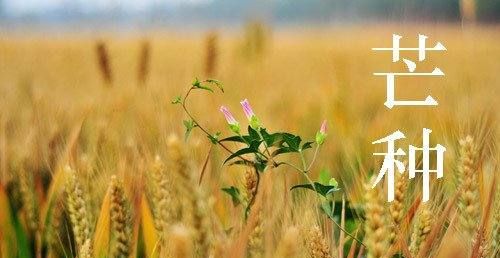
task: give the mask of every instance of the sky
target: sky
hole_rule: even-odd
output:
[[[81,10],[86,11],[104,10],[112,8],[118,8],[133,11],[140,11],[159,4],[164,4],[175,5],[183,3],[186,4],[197,4],[212,1],[210,0],[0,0],[5,11],[15,15],[19,14],[36,13],[56,9],[63,7],[77,7]]]

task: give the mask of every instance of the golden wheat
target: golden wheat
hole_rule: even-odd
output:
[[[215,75],[217,68],[218,45],[218,35],[214,32],[210,32],[206,37],[206,50],[205,63],[205,67],[204,71],[206,76],[211,77]]]
[[[365,234],[365,243],[367,247],[367,257],[372,258],[385,257],[387,251],[389,246],[388,229],[388,223],[383,199],[380,190],[376,187],[372,189],[370,184],[365,185],[365,216],[366,220],[364,224]]]
[[[149,74],[150,69],[150,65],[151,47],[149,41],[144,41],[142,42],[141,47],[139,58],[138,73],[137,77],[138,83],[141,86],[145,86],[147,78]]]
[[[19,169],[19,188],[22,200],[22,201],[26,216],[26,220],[28,224],[28,228],[33,232],[36,232],[39,228],[39,216],[38,211],[39,213],[38,203],[35,194],[35,190],[34,175],[28,171],[23,168]]]
[[[87,239],[83,245],[81,247],[79,251],[79,258],[91,258],[93,257],[92,252],[92,241],[89,239]]]
[[[460,192],[458,206],[460,210],[460,222],[466,234],[473,236],[478,227],[478,223],[480,220],[480,207],[478,173],[477,165],[478,151],[476,144],[471,136],[468,136],[464,139],[460,140],[460,160],[458,166],[458,185]]]
[[[175,207],[173,203],[173,183],[172,183],[165,166],[159,156],[156,156],[155,160],[151,167],[151,173],[152,180],[150,181],[153,191],[153,198],[154,202],[152,204],[154,212],[154,216],[156,227],[159,233],[161,238],[165,238],[171,224],[174,220],[175,216]]]
[[[113,230],[112,234],[114,238],[114,244],[112,249],[112,253],[113,257],[118,257],[125,258],[129,256],[131,249],[130,244],[131,236],[130,219],[131,221],[130,214],[128,208],[122,183],[114,174],[111,178],[109,189],[111,197],[111,205],[110,214],[112,229]]]
[[[90,215],[87,206],[85,194],[83,189],[78,179],[75,171],[71,167],[67,166],[64,169],[67,177],[66,184],[66,188],[67,204],[69,215],[76,241],[77,247],[79,250],[84,249],[84,245],[86,244],[90,245],[91,241],[91,223],[89,219]],[[85,248],[91,251],[91,245]]]
[[[306,230],[305,236],[306,234],[305,239],[308,253],[310,258],[329,258],[333,257],[330,254],[330,249],[322,233],[320,228],[318,226],[314,226]]]
[[[95,46],[97,55],[98,65],[101,75],[106,86],[111,86],[113,79],[112,72],[108,50],[105,43],[102,41],[98,41]]]
[[[433,222],[433,218],[434,216],[432,212],[426,204],[424,204],[420,207],[420,211],[417,216],[413,229],[411,236],[410,251],[413,256],[416,256],[419,252],[423,244],[426,240],[428,235],[430,232]]]

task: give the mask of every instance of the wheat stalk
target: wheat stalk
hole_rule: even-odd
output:
[[[245,170],[243,186],[245,191],[243,193],[244,198],[245,202],[245,206],[248,207],[252,202],[255,196],[257,189],[258,178],[255,169],[251,168],[249,168]]]
[[[87,239],[83,245],[81,247],[79,253],[79,258],[91,258],[93,257],[92,252],[92,241],[89,239]]]
[[[306,230],[305,236],[306,235],[305,239],[308,253],[310,258],[329,258],[333,257],[330,254],[330,249],[322,233],[320,228],[316,225]]]
[[[90,213],[87,208],[85,194],[83,189],[76,175],[76,173],[71,167],[67,166],[64,169],[67,176],[66,181],[66,187],[67,205],[70,219],[75,237],[76,243],[78,248],[82,249],[84,245],[88,242],[90,243],[91,235],[91,230],[89,216]],[[87,247],[90,251],[91,246]]]
[[[262,209],[259,209],[257,216],[257,220],[256,224],[251,233],[249,236],[248,243],[248,253],[250,258],[258,258],[263,256],[264,250],[263,238],[264,228],[264,222],[262,216]]]
[[[399,225],[404,217],[405,194],[408,185],[408,181],[404,176],[403,174],[397,173],[395,175],[395,194],[393,202],[390,203],[389,208],[390,213],[392,221],[396,226]]]
[[[212,250],[212,245],[211,224],[206,195],[201,187],[196,187],[196,178],[189,164],[186,151],[177,137],[172,135],[167,139],[167,145],[168,165],[173,174],[177,175],[177,179],[178,193],[183,194],[182,203],[183,210],[182,215],[182,219],[186,225],[192,226],[194,233],[193,238],[195,242],[196,253],[201,257],[207,257]]]
[[[364,227],[365,233],[365,243],[367,247],[367,257],[372,258],[384,257],[389,247],[387,224],[388,222],[384,210],[385,210],[384,203],[380,190],[377,188],[371,188],[371,183],[365,186],[366,190],[365,197],[365,215],[366,219]]]
[[[24,209],[29,230],[35,232],[39,229],[39,225],[38,204],[35,194],[35,185],[33,175],[34,174],[30,173],[22,167],[21,167],[19,171],[19,188]]]
[[[99,69],[104,82],[105,82],[106,86],[111,86],[113,80],[109,54],[106,45],[103,41],[98,41],[95,47]]]
[[[130,239],[132,238],[130,224],[130,215],[128,210],[124,191],[122,182],[114,175],[111,178],[109,189],[111,198],[111,206],[110,213],[112,230],[112,234],[114,237],[114,243],[113,247],[112,252],[113,257],[120,257],[125,258],[129,256],[131,248],[130,243]]]
[[[162,239],[165,237],[169,229],[169,225],[171,224],[174,219],[173,202],[173,197],[172,186],[171,180],[167,173],[166,168],[160,157],[156,156],[155,160],[151,167],[151,175],[152,179],[151,183],[153,190],[153,195],[154,201],[153,205],[155,225]]]
[[[217,60],[218,52],[218,37],[216,33],[212,32],[207,35],[206,40],[206,46],[205,67],[205,74],[210,77],[214,75],[216,71]]]
[[[417,255],[425,242],[430,231],[432,226],[433,220],[433,215],[429,208],[425,203],[421,207],[411,235],[410,251],[413,256]]]
[[[480,208],[479,189],[477,163],[478,151],[473,139],[470,135],[459,141],[460,147],[460,157],[458,167],[458,187],[460,191],[458,202],[458,206],[460,211],[460,222],[463,229],[468,236],[472,237],[477,229],[480,218]]]
[[[151,53],[149,41],[143,41],[141,45],[141,50],[139,58],[138,75],[138,84],[144,86],[148,77],[150,68],[150,53]]]

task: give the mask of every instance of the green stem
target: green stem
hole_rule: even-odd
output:
[[[317,192],[316,189],[315,185],[313,181],[305,171],[290,163],[286,162],[281,162],[277,164],[279,165],[282,164],[287,165],[293,168],[299,172],[305,177],[308,182],[312,187],[315,192]]]
[[[204,133],[209,137],[213,136],[204,128],[204,127],[200,125],[194,117],[188,110],[186,101],[190,94],[193,89],[196,89],[193,87],[191,87],[187,92],[182,102],[182,107],[184,111],[200,130]],[[217,145],[218,144],[224,149],[231,154],[234,154],[234,152],[232,151],[227,147],[220,141],[217,141]],[[241,156],[238,156],[238,157],[247,162],[254,163],[249,160]]]
[[[316,145],[315,151],[312,159],[311,162],[305,171],[305,173],[309,172],[315,162],[319,152],[320,145]]]
[[[263,140],[264,145],[265,149],[266,154],[267,152],[268,157],[266,157],[267,159],[267,161],[271,161],[274,167],[278,166],[277,165],[277,164],[273,158],[270,151],[269,152],[269,148],[262,135],[260,131],[261,130],[256,130],[261,140]],[[260,129],[259,127],[258,129]]]
[[[305,172],[307,168],[306,163],[306,161],[302,150],[299,151],[303,167],[303,171]]]
[[[366,249],[366,245],[360,240],[353,235],[349,232],[343,228],[334,220],[333,215],[333,214],[327,214],[329,219],[342,231],[352,238],[354,240],[365,247]],[[333,213],[333,209],[332,212]]]

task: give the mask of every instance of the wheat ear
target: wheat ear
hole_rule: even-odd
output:
[[[88,210],[86,203],[85,193],[82,186],[78,180],[76,173],[71,167],[67,166],[64,169],[67,175],[66,180],[66,187],[67,205],[70,219],[75,237],[76,243],[79,250],[81,250],[88,241],[90,244],[91,234],[91,229],[90,225],[89,216],[90,212]],[[89,245],[88,250],[92,249]]]
[[[111,177],[111,181],[109,189],[111,198],[111,207],[110,212],[112,231],[114,238],[114,245],[112,251],[113,257],[125,258],[129,256],[131,248],[130,245],[130,239],[132,238],[130,226],[130,215],[128,210],[124,191],[122,182],[114,175]]]
[[[307,230],[305,239],[308,253],[310,258],[331,258],[330,251],[330,249],[324,237],[320,228],[316,225]]]
[[[364,198],[365,200],[365,215],[366,219],[364,227],[365,233],[365,243],[367,247],[367,258],[373,258],[384,257],[389,247],[388,231],[387,228],[388,223],[383,200],[380,190],[376,187],[372,189],[371,184],[365,185],[366,191]]]
[[[427,204],[423,204],[420,209],[420,211],[418,215],[417,220],[414,225],[411,237],[410,247],[410,251],[413,256],[416,256],[419,252],[422,246],[425,242],[430,231],[432,226],[433,220],[433,215]]]
[[[460,189],[460,193],[458,201],[458,205],[460,212],[460,222],[465,233],[472,237],[477,229],[478,225],[478,221],[480,221],[480,208],[479,189],[477,163],[478,151],[473,139],[470,135],[460,141],[460,157],[458,167],[458,188]]]

